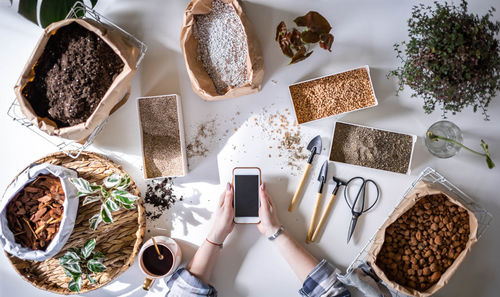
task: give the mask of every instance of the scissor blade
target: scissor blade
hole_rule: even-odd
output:
[[[354,216],[353,216],[351,220],[348,232],[347,241],[348,244],[354,232],[355,228],[355,227],[357,223],[358,218]]]

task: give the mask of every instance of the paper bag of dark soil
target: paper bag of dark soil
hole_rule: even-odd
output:
[[[22,112],[32,123],[48,134],[62,137],[70,140],[83,141],[92,133],[97,126],[128,99],[132,80],[141,53],[119,30],[90,19],[67,19],[50,25],[45,29],[14,88]]]
[[[264,72],[264,62],[259,41],[252,29],[249,21],[237,0],[192,0],[184,13],[180,42],[192,87],[195,93],[205,100],[209,101],[233,98],[253,93],[260,91]]]
[[[459,201],[442,185],[420,181],[405,197],[382,226],[376,235],[367,257],[368,261],[377,275],[389,286],[395,290],[410,296],[423,297],[432,295],[445,286],[470,251],[472,246],[477,240],[478,221],[474,214]],[[414,277],[415,281],[411,284],[410,277]],[[423,288],[415,288],[422,284]]]

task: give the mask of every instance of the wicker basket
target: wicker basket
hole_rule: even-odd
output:
[[[100,208],[100,203],[95,203],[84,206],[80,203],[73,232],[64,247],[55,257],[41,262],[22,260],[7,254],[8,258],[18,273],[27,281],[37,288],[60,294],[76,294],[68,289],[67,285],[70,279],[64,272],[57,259],[65,253],[68,248],[82,246],[89,238],[96,238],[97,242],[96,250],[101,251],[106,257],[104,263],[107,267],[106,271],[97,275],[97,283],[91,286],[85,278],[80,294],[97,289],[111,282],[132,265],[142,243],[145,230],[145,222],[144,207],[140,198],[136,203],[137,211],[121,210],[113,213],[114,223],[110,224],[101,223],[96,231],[90,230],[88,221]],[[34,163],[50,163],[77,170],[79,176],[93,182],[100,182],[111,173],[125,174],[125,171],[118,165],[99,154],[83,151],[77,159],[73,159],[61,152],[48,155]],[[129,189],[131,193],[139,196],[139,190],[133,181]]]

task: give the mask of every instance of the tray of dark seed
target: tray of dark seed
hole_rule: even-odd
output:
[[[144,173],[144,177],[147,179],[151,178],[183,176],[187,173],[187,162],[185,146],[184,131],[181,104],[179,95],[167,95],[138,98],[138,103],[139,117],[141,132]]]
[[[336,122],[330,151],[330,160],[350,164],[399,173],[410,174],[410,167],[415,143],[417,139],[415,135],[404,134],[380,129],[342,122]]]

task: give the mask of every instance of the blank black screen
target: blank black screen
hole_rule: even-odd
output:
[[[259,175],[235,175],[235,217],[258,217],[259,201],[258,191],[259,185]]]

